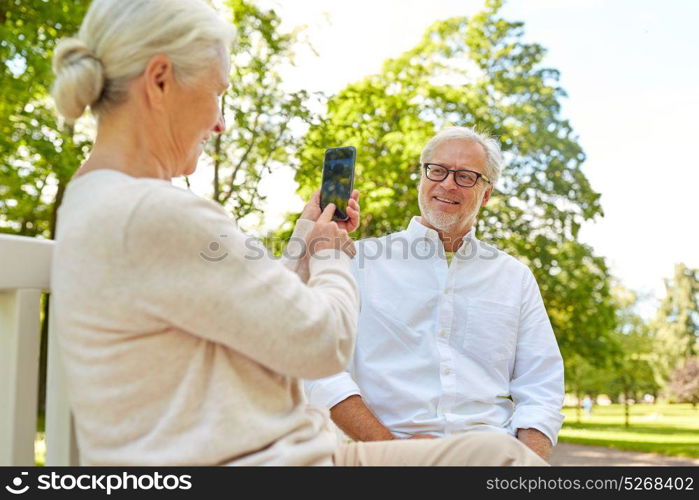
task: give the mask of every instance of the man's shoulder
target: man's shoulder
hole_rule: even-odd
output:
[[[483,265],[491,265],[506,273],[523,275],[524,274],[531,274],[531,270],[527,262],[521,258],[511,254],[506,251],[487,241],[483,240],[475,240],[475,246],[464,250],[460,257],[468,259],[476,257]]]
[[[374,252],[384,250],[390,247],[394,247],[398,245],[403,246],[410,245],[410,241],[407,236],[407,232],[403,230],[383,235],[364,238],[356,241],[357,251],[360,252]]]
[[[519,258],[496,246],[488,242],[484,241],[479,241],[479,244],[483,247],[497,253],[497,258],[502,260],[506,265],[511,266],[518,269],[525,270],[529,270],[528,265]]]

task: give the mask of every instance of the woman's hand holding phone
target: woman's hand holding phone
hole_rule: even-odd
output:
[[[346,221],[336,221],[338,228],[345,230],[348,233],[352,233],[358,228],[360,219],[359,191],[354,189],[347,206],[347,216],[350,218]],[[321,214],[320,203],[320,189],[313,194],[304,208],[300,218],[313,221],[317,221]]]
[[[356,251],[353,240],[349,237],[347,231],[340,227],[341,222],[337,222],[331,221],[335,211],[335,204],[329,204],[317,219],[314,227],[307,239],[308,251],[311,256],[323,249],[335,249],[342,250],[351,257],[355,257]]]

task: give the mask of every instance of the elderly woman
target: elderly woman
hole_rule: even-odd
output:
[[[228,86],[228,46],[232,31],[208,5],[197,0],[94,0],[76,37],[60,41],[54,55],[55,84],[53,92],[58,110],[70,121],[79,118],[88,106],[98,118],[97,137],[91,154],[68,186],[60,209],[52,280],[56,327],[64,362],[82,463],[92,465],[117,464],[329,464],[335,448],[335,433],[327,430],[327,410],[306,406],[299,378],[332,375],[345,367],[353,348],[357,313],[357,291],[348,267],[353,246],[346,234],[358,225],[357,192],[349,203],[349,222],[332,223],[332,205],[321,215],[317,195],[310,199],[294,234],[309,241],[310,256],[282,263],[246,246],[246,238],[223,208],[172,185],[170,179],[194,172],[205,141],[224,130],[219,99]]]
[[[52,279],[56,326],[66,371],[82,463],[92,465],[275,464],[279,465],[542,464],[521,444],[520,449],[496,435],[471,433],[450,438],[338,444],[326,409],[307,405],[299,379],[324,377],[341,371],[348,363],[354,344],[358,304],[356,285],[348,268],[354,246],[346,234],[357,228],[359,217],[358,193],[349,201],[347,222],[332,223],[332,204],[321,214],[317,192],[308,203],[294,232],[301,257],[284,264],[251,247],[222,207],[169,184],[172,177],[193,173],[204,141],[224,128],[218,98],[227,88],[229,29],[202,0],[94,0],[76,38],[63,41],[56,47],[54,96],[58,110],[69,120],[76,120],[88,106],[99,117],[94,151],[67,187],[60,211]]]

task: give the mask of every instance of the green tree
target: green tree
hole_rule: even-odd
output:
[[[579,424],[581,420],[582,402],[585,395],[589,395],[595,400],[597,396],[604,394],[609,396],[610,384],[610,375],[613,371],[614,365],[614,359],[618,354],[620,350],[618,345],[614,343],[614,348],[612,352],[608,352],[603,358],[603,362],[598,362],[594,363],[588,358],[579,355],[576,353],[569,354],[565,360],[565,386],[566,394],[571,394],[575,396],[577,402],[576,407],[576,420]]]
[[[662,301],[652,324],[660,343],[659,350],[661,357],[663,376],[667,379],[674,370],[683,364],[689,358],[699,354],[699,270],[690,268],[681,262],[675,265],[673,278],[665,280],[666,294]]]
[[[415,47],[396,58],[385,61],[381,72],[354,82],[328,100],[324,120],[310,128],[300,152],[300,167],[296,175],[300,194],[305,200],[319,186],[323,149],[333,146],[356,146],[357,152],[356,186],[362,193],[361,237],[380,235],[404,228],[418,211],[417,188],[420,172],[418,161],[421,148],[436,131],[448,125],[474,126],[497,136],[507,159],[501,182],[479,219],[478,236],[515,255],[531,266],[539,283],[565,358],[575,353],[599,365],[610,349],[609,335],[614,325],[613,305],[609,297],[608,272],[604,259],[593,255],[591,248],[576,240],[581,222],[602,215],[598,194],[592,188],[580,168],[585,157],[569,123],[560,116],[560,99],[566,95],[557,83],[558,71],[541,65],[546,50],[537,44],[523,42],[523,24],[499,18],[500,1],[490,0],[483,11],[469,19],[460,17],[434,23]],[[284,229],[288,235],[291,224]]]
[[[614,299],[617,305],[617,328],[615,332],[615,339],[618,343],[620,348],[614,355],[609,374],[609,389],[612,394],[621,395],[625,408],[625,426],[629,427],[629,410],[632,400],[639,401],[645,393],[657,394],[660,386],[658,381],[657,360],[655,356],[657,343],[653,331],[636,311],[638,299],[635,293],[620,286],[614,288]]]
[[[0,101],[0,231],[31,236],[40,235],[51,238],[55,233],[55,209],[62,196],[65,185],[86,154],[86,144],[83,137],[74,138],[73,130],[62,127],[59,123],[48,95],[52,80],[51,59],[56,41],[77,31],[89,1],[57,1],[1,0],[0,8],[0,57],[4,63],[0,70],[0,86],[3,90],[3,97]]]

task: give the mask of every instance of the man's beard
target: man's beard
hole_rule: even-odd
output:
[[[465,215],[461,213],[448,213],[425,205],[421,196],[418,196],[418,202],[421,214],[425,221],[439,231],[448,232],[454,232],[463,227],[473,223],[475,220],[478,210],[474,210]]]

